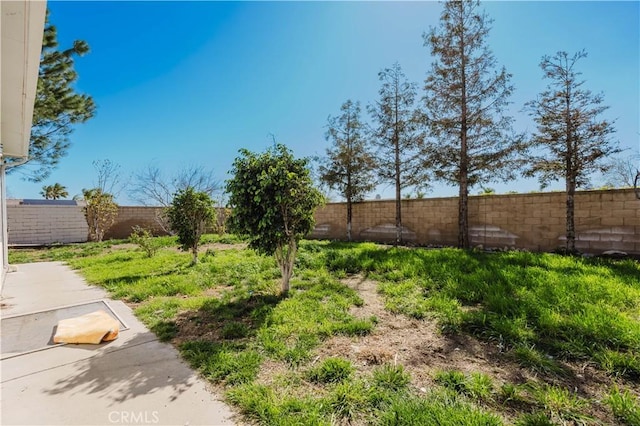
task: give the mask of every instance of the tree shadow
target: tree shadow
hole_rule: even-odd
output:
[[[167,403],[175,400],[195,383],[196,376],[191,369],[177,359],[175,349],[166,344],[159,342],[156,336],[149,332],[139,333],[122,343],[116,341],[94,345],[67,345],[64,349],[74,348],[98,353],[88,358],[75,362],[67,376],[58,380],[50,387],[43,390],[47,394],[70,398],[78,394],[94,394],[99,398],[109,402],[110,406],[144,395],[160,392],[167,392]]]
[[[149,328],[163,341],[172,340],[177,346],[186,341],[199,340],[204,340],[213,342],[243,339],[253,336],[258,329],[263,325],[270,313],[286,296],[267,294],[245,296],[229,300],[212,298],[208,300],[197,310],[190,310],[179,313],[174,319],[166,321],[160,321]]]

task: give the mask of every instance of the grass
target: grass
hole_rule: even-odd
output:
[[[633,379],[640,378],[640,267],[634,260],[616,261],[523,252],[489,253],[451,249],[429,250],[410,250],[402,248],[388,248],[368,243],[355,245],[336,243],[328,246],[325,255],[326,268],[337,273],[363,273],[381,282],[380,288],[385,296],[388,309],[417,318],[436,317],[444,333],[469,332],[511,351],[525,366],[541,372],[558,374],[562,369],[546,355],[559,359],[595,362],[609,373]]]
[[[137,316],[162,340],[175,344],[184,359],[208,380],[217,385],[248,420],[265,425],[322,425],[341,424],[416,425],[580,424],[595,421],[591,413],[599,412],[607,421],[638,425],[637,385],[640,373],[640,268],[636,262],[590,259],[518,252],[488,254],[474,251],[391,248],[368,243],[355,244],[302,241],[289,295],[279,296],[279,272],[274,260],[237,245],[221,250],[204,247],[200,263],[191,267],[189,254],[175,250],[175,238],[163,237],[152,242],[159,250],[150,258],[142,249],[119,247],[124,241],[13,250],[9,251],[11,263],[62,259],[81,272],[90,283],[106,288],[112,296],[133,304]],[[317,350],[334,335],[356,344],[379,327],[384,319],[354,317],[349,310],[365,304],[358,294],[339,280],[355,272],[377,281],[387,310],[422,320],[435,320],[445,337],[469,333],[500,349],[500,362],[512,364],[530,376],[519,383],[503,382],[482,371],[464,373],[453,369],[433,373],[435,388],[416,389],[407,365],[395,363],[364,367],[342,354],[323,355]],[[622,386],[603,386],[596,400],[566,389],[562,384],[573,379],[570,363],[595,366]],[[205,236],[205,243],[237,244],[243,241],[233,236]]]

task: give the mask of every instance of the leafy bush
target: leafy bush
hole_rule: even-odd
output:
[[[212,222],[215,214],[212,200],[206,192],[197,192],[191,186],[183,190],[179,190],[174,197],[171,205],[167,210],[167,215],[171,229],[178,235],[178,242],[184,251],[191,251],[193,256],[192,260],[192,264],[196,264],[198,260],[198,249],[201,238],[207,228]]]
[[[113,224],[118,214],[118,205],[115,203],[113,195],[105,192],[98,188],[92,189],[83,189],[83,198],[86,204],[83,210],[89,229],[89,240],[99,242],[103,240],[105,234]]]

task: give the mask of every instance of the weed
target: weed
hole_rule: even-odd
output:
[[[321,364],[307,372],[307,376],[310,381],[324,384],[341,382],[349,378],[355,370],[350,361],[339,358],[326,358]]]
[[[154,238],[150,231],[137,225],[133,227],[133,231],[129,237],[129,241],[134,244],[137,244],[146,254],[149,258],[154,256],[157,252],[163,245],[161,239]]]
[[[494,385],[490,377],[483,373],[474,372],[467,376],[463,372],[455,370],[439,370],[435,376],[435,381],[444,387],[456,393],[466,395],[476,400],[487,400],[491,399]]]
[[[530,383],[529,386],[533,397],[536,404],[545,410],[551,420],[556,420],[561,422],[568,421],[583,422],[590,418],[582,413],[589,404],[587,401],[572,393],[567,389],[546,384],[541,385]]]
[[[226,323],[222,328],[221,331],[221,336],[225,339],[235,339],[242,338],[246,337],[249,333],[249,328],[246,324],[239,322],[233,322]]]
[[[604,401],[611,409],[616,419],[620,421],[621,423],[629,425],[640,425],[640,403],[637,397],[633,395],[630,391],[625,389],[621,391],[617,385],[614,385],[610,390]]]
[[[413,397],[395,399],[389,407],[380,414],[378,424],[382,426],[417,426],[430,425],[453,426],[486,426],[501,425],[502,423],[497,416],[478,409],[447,392],[433,392],[423,398]]]
[[[204,341],[191,341],[185,343],[180,346],[180,350],[184,358],[190,363],[192,367],[199,370],[205,377],[213,382],[224,382],[229,385],[251,382],[256,376],[261,363],[261,356],[255,351],[241,346],[230,344],[223,344]]]
[[[640,379],[640,354],[629,352],[620,352],[613,350],[604,350],[596,354],[595,358],[603,369],[614,376],[620,376],[627,377],[631,379]]]
[[[345,381],[336,385],[332,390],[327,401],[334,415],[349,422],[356,418],[359,413],[365,409],[368,403],[367,391],[363,382],[359,381]]]
[[[403,365],[397,365],[385,364],[379,367],[378,367],[373,370],[373,381],[376,387],[395,392],[398,392],[407,388],[411,378],[409,373],[405,372]]]
[[[520,345],[513,350],[513,354],[517,362],[522,366],[536,372],[549,375],[555,375],[560,376],[565,374],[565,372],[561,366],[553,359],[537,350],[532,346]]]
[[[555,423],[550,420],[545,413],[541,412],[536,412],[534,413],[527,413],[523,415],[518,418],[515,424],[517,426],[555,426]]]

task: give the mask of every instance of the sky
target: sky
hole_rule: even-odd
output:
[[[275,2],[49,1],[50,20],[57,28],[61,49],[78,39],[87,40],[92,52],[76,60],[77,91],[92,95],[97,105],[97,115],[73,131],[69,152],[49,178],[40,184],[27,182],[18,170],[6,179],[10,198],[40,198],[41,186],[59,183],[66,186],[71,197],[96,184],[94,161],[107,159],[119,165],[123,181],[133,183],[135,174],[149,165],[157,166],[168,178],[186,167],[201,166],[211,170],[223,183],[240,148],[260,152],[272,145],[272,137],[291,148],[297,157],[322,156],[331,144],[325,138],[327,117],[339,115],[341,104],[348,99],[361,102],[364,121],[368,120],[365,106],[376,101],[380,84],[377,73],[398,60],[406,75],[420,87],[419,97],[432,60],[421,34],[438,24],[442,6],[439,2]],[[494,21],[487,41],[500,66],[505,66],[515,87],[510,107],[517,131],[533,132],[535,125],[522,109],[526,101],[533,99],[547,86],[539,66],[542,57],[563,50],[572,54],[585,48],[589,56],[578,63],[587,89],[604,94],[605,104],[611,106],[601,117],[616,120],[616,135],[624,156],[640,163],[640,2],[557,2],[493,1],[481,5]],[[498,192],[539,190],[535,179],[521,179],[513,182],[487,184]],[[428,197],[456,195],[457,188],[436,182]],[[384,184],[369,195],[393,198],[393,188]],[[118,195],[119,204],[133,204],[125,189]],[[563,189],[559,182],[548,189]]]

